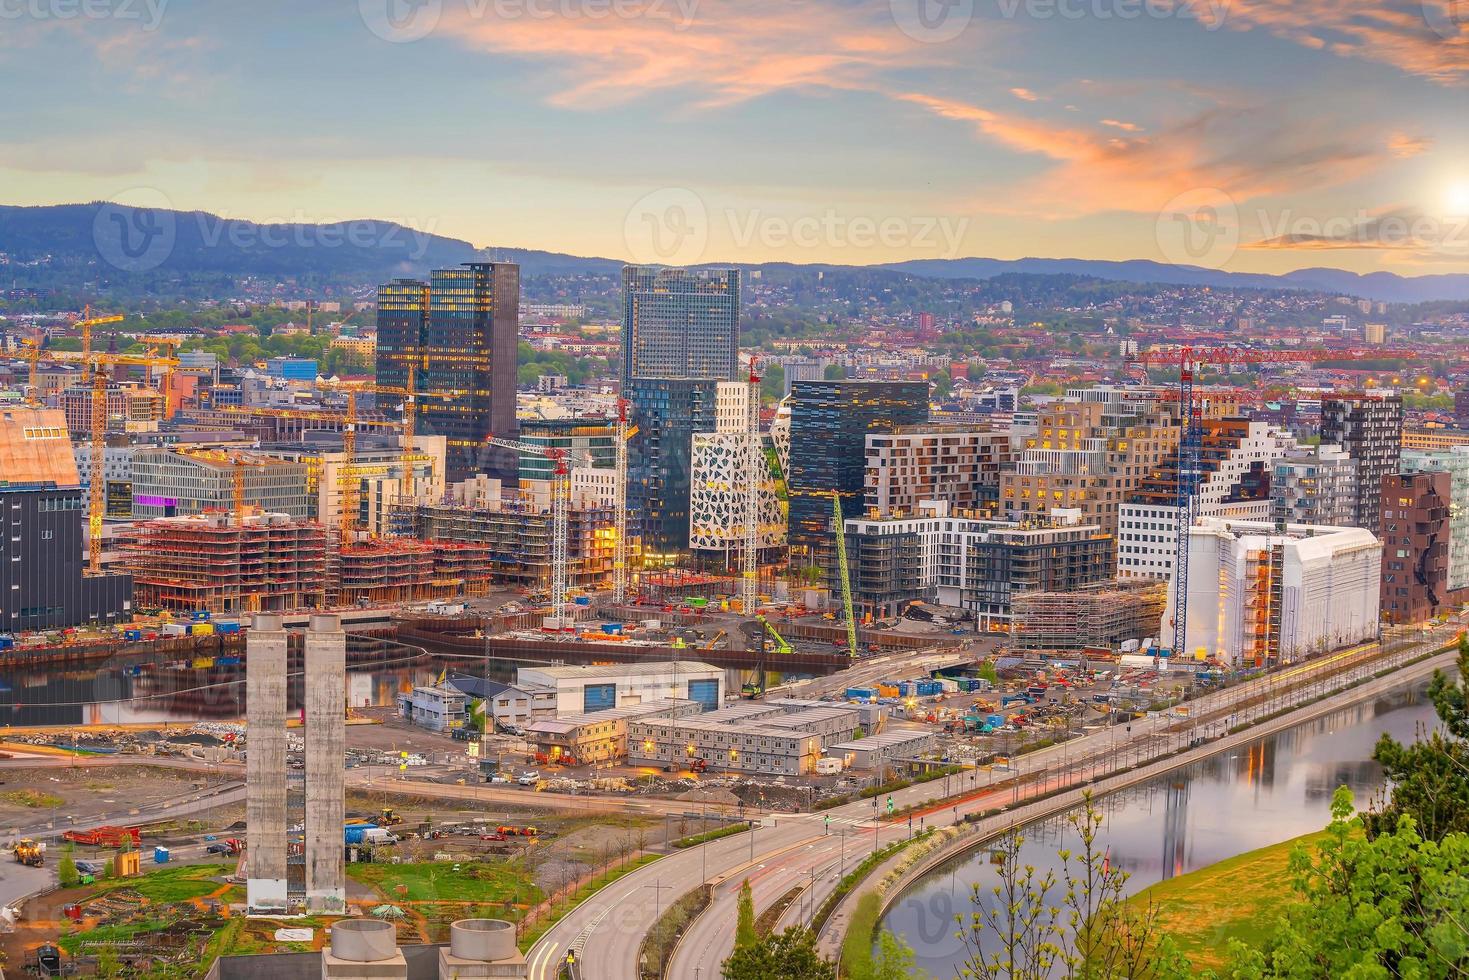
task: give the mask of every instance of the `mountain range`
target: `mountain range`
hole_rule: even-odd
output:
[[[368,285],[396,276],[422,276],[428,269],[487,259],[519,262],[524,276],[618,275],[621,260],[517,248],[478,248],[471,243],[372,219],[331,224],[261,224],[202,212],[146,211],[106,202],[85,204],[46,206],[0,206],[0,251],[14,264],[4,275],[17,280],[16,266],[39,262],[74,287],[100,270],[110,278],[146,277],[153,280],[173,274],[217,274],[237,278],[309,277]],[[929,279],[983,280],[1006,274],[1073,275],[1108,281],[1234,289],[1310,290],[1394,303],[1469,301],[1469,273],[1410,277],[1384,272],[1363,275],[1332,268],[1308,268],[1280,275],[1232,272],[1146,260],[1112,261],[1034,258],[1008,260],[974,257],[954,259],[921,259],[868,267]],[[792,268],[788,263],[732,263],[743,268]],[[812,264],[811,270],[863,267]]]

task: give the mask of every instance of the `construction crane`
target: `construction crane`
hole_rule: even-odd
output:
[[[579,462],[589,462],[585,453],[491,437],[485,441],[487,445],[545,457],[553,461],[554,469],[551,485],[552,519],[552,561],[551,596],[552,616],[547,619],[546,626],[558,632],[564,631],[567,625],[564,621],[567,598],[567,576],[569,541],[569,515],[571,488],[569,461],[574,458]]]
[[[615,433],[614,534],[613,589],[613,603],[620,605],[627,601],[628,593],[629,551],[627,511],[627,494],[629,441],[637,434],[638,426],[629,424],[627,399],[619,397],[617,404],[617,417]]]
[[[857,628],[855,620],[844,525],[840,495],[833,491],[833,530],[835,538],[847,636],[847,644],[849,655],[855,660],[858,656]]]
[[[746,615],[753,615],[758,607],[758,552],[760,513],[761,465],[763,458],[760,448],[759,415],[761,379],[757,371],[757,356],[751,355],[748,382],[746,433],[746,465],[744,495],[744,534],[743,538],[741,612]]]
[[[91,306],[84,306],[83,317],[73,325],[81,329],[82,337],[82,353],[84,363],[90,364],[92,349],[92,327],[121,322],[126,318],[121,315],[112,315],[97,317],[91,316]]]
[[[1130,359],[1143,370],[1152,365],[1177,366],[1179,371],[1178,401],[1181,428],[1177,458],[1178,473],[1175,501],[1175,527],[1176,549],[1174,572],[1173,644],[1171,656],[1182,658],[1186,653],[1189,563],[1188,537],[1196,505],[1195,495],[1201,482],[1202,412],[1194,397],[1195,373],[1204,365],[1307,363],[1380,359],[1406,359],[1418,356],[1412,351],[1382,348],[1259,350],[1229,347],[1180,347],[1141,352]]]
[[[33,407],[39,406],[41,401],[39,386],[39,362],[41,358],[41,340],[37,338],[22,338],[21,343],[25,350],[25,355],[28,362],[28,404]]]

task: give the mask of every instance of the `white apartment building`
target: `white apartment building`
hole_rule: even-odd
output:
[[[1202,475],[1194,496],[1194,519],[1213,517],[1266,521],[1272,517],[1271,476],[1276,461],[1297,444],[1293,437],[1271,427],[1268,423],[1231,418],[1204,420],[1200,461]],[[1167,579],[1172,577],[1177,553],[1179,511],[1176,502],[1179,464],[1175,453],[1155,473],[1141,481],[1133,497],[1119,506],[1117,549],[1117,577]]]
[[[1185,655],[1193,659],[1212,655],[1232,666],[1288,663],[1308,655],[1345,647],[1377,636],[1382,547],[1376,537],[1362,528],[1286,525],[1283,531],[1272,521],[1244,521],[1206,517],[1190,529],[1188,609]],[[1160,626],[1161,635],[1173,636],[1173,601],[1171,596]]]
[[[1001,467],[1010,461],[1010,433],[984,427],[925,425],[900,427],[890,433],[869,433],[866,438],[865,508],[868,514],[880,518],[914,515],[921,501],[943,500],[957,513],[992,516],[998,505]]]

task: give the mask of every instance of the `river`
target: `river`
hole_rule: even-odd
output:
[[[1384,695],[1211,758],[1142,785],[1103,798],[1102,844],[1109,851],[1111,864],[1128,872],[1129,893],[1245,852],[1321,829],[1328,822],[1331,795],[1341,784],[1351,787],[1360,805],[1383,787],[1383,772],[1371,758],[1373,746],[1385,731],[1406,742],[1414,739],[1419,729],[1435,722],[1424,681],[1407,684]],[[899,935],[916,951],[916,965],[936,980],[955,977],[967,953],[955,934],[955,914],[968,914],[975,883],[986,897],[996,878],[986,850],[956,857],[913,885],[890,910],[881,925]],[[1074,845],[1075,835],[1063,815],[1026,828],[1022,861],[1043,868],[1058,868],[1057,849]]]

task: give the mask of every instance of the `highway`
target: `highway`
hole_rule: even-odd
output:
[[[617,980],[635,974],[640,941],[665,907],[706,880],[715,885],[714,903],[683,934],[666,975],[682,978],[715,978],[733,945],[735,899],[741,881],[749,876],[758,913],[796,886],[814,884],[814,890],[782,919],[795,922],[830,893],[841,873],[876,847],[909,836],[909,821],[875,822],[875,801],[859,801],[818,814],[768,816],[754,835],[739,835],[666,857],[629,875],[587,901],[545,933],[528,954],[531,980],[552,980],[569,949],[577,952],[581,980]],[[1374,642],[1193,700],[1188,719],[1157,717],[1107,729],[1018,758],[1016,770],[976,772],[906,788],[891,794],[895,809],[928,804],[931,808],[913,817],[913,829],[962,819],[964,815],[1011,803],[1167,753],[1192,740],[1312,699],[1336,681],[1366,677],[1384,663]],[[1397,661],[1445,641],[1460,625],[1455,621],[1390,649]],[[966,780],[974,787],[966,797],[947,801],[949,790],[960,793]],[[981,780],[1003,784],[989,790]]]

